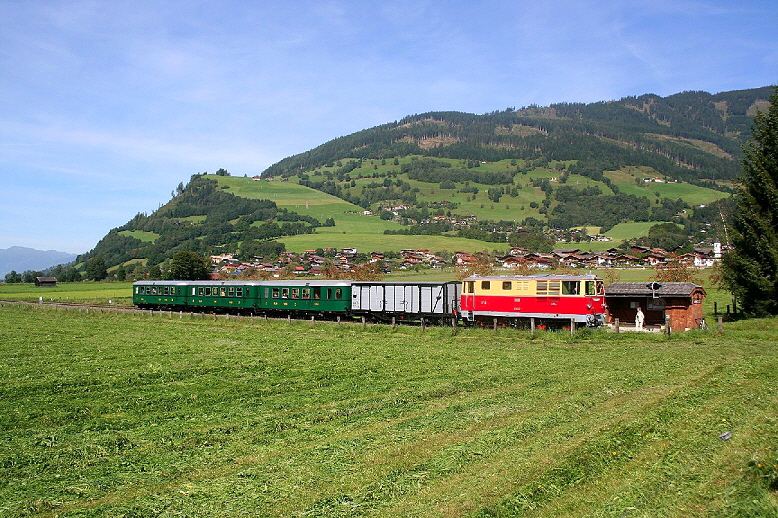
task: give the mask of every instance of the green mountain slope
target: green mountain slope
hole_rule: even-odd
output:
[[[548,107],[530,107],[478,115],[456,112],[432,112],[416,115],[335,139],[311,150],[287,158],[268,168],[262,176],[292,176],[303,170],[314,170],[344,158],[375,159],[414,155],[494,162],[507,159],[578,161],[577,166],[584,174],[630,166],[650,166],[661,174],[698,184],[713,180],[731,180],[736,176],[741,145],[749,131],[754,109],[769,98],[771,87],[712,94],[704,92],[685,92],[664,98],[650,94],[616,101],[585,104],[555,104]]]
[[[582,227],[621,239],[643,235],[657,222],[676,222],[696,242],[720,237],[733,181],[738,174],[741,143],[747,138],[754,111],[768,99],[770,87],[722,93],[687,92],[663,98],[651,94],[602,103],[535,106],[477,115],[454,112],[425,113],[345,136],[276,163],[263,173],[263,180],[233,177],[221,169],[216,175],[195,175],[185,188],[182,184],[172,200],[152,214],[138,214],[126,224],[109,232],[81,261],[100,256],[109,267],[133,264],[157,266],[181,249],[204,254],[231,252],[244,259],[256,257],[274,258],[280,250],[357,247],[362,252],[425,248],[435,251],[505,249],[519,232],[543,232],[557,239],[574,237],[571,228]]]

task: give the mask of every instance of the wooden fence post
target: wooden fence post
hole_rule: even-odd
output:
[[[671,333],[670,315],[666,315],[665,318],[665,327],[666,335],[669,337]]]
[[[718,333],[722,333],[723,331],[723,318],[722,316],[718,316],[718,323],[717,327]]]
[[[619,317],[614,319],[615,333],[619,333],[620,331],[620,321]]]

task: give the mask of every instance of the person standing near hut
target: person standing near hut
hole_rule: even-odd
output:
[[[635,326],[637,330],[642,330],[643,328],[644,319],[644,315],[641,308],[639,307],[638,306],[635,318]]]

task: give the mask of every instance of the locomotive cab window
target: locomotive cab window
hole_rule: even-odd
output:
[[[585,284],[586,289],[585,294],[589,296],[595,295],[595,282],[593,281],[586,281]]]
[[[502,289],[507,291],[512,289],[512,282],[510,281],[503,281],[502,284]]]
[[[475,291],[475,282],[473,281],[466,281],[464,284],[464,292],[467,293],[473,294]]]
[[[481,289],[484,290],[490,290],[490,281],[481,281]]]
[[[566,295],[579,295],[579,281],[562,281],[562,293]]]

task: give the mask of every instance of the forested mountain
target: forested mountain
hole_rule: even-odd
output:
[[[216,176],[195,174],[187,185],[180,184],[170,201],[152,214],[138,214],[125,225],[111,230],[80,262],[99,257],[109,268],[119,266],[138,273],[159,267],[177,251],[188,250],[204,255],[220,252],[237,253],[242,259],[277,256],[291,238],[299,247],[301,234],[318,234],[304,239],[306,248],[333,246],[338,234],[358,241],[357,233],[387,236],[378,240],[386,250],[413,247],[413,237],[434,235],[474,240],[473,249],[483,249],[484,243],[518,243],[530,231],[540,241],[571,235],[571,227],[594,227],[603,233],[622,223],[660,224],[673,223],[687,244],[722,238],[734,179],[738,176],[742,145],[747,139],[756,109],[767,107],[772,87],[719,93],[685,92],[663,98],[650,94],[613,101],[584,104],[565,103],[505,110],[479,115],[456,112],[428,112],[344,136],[278,162],[263,172],[262,177],[282,182],[227,179],[228,171],[218,170]],[[379,217],[372,220],[361,219],[363,209]],[[315,204],[300,201],[319,195]],[[374,247],[376,237],[363,241]]]
[[[458,112],[432,112],[409,116],[403,119],[335,139],[303,153],[286,158],[268,168],[262,176],[287,176],[326,166],[342,158],[377,159],[414,155],[494,162],[508,158],[531,160],[577,160],[574,172],[590,176],[627,166],[649,166],[661,174],[694,184],[715,187],[714,180],[731,180],[737,176],[741,145],[749,133],[754,110],[769,98],[771,87],[711,94],[704,92],[685,92],[663,98],[652,94],[612,101],[587,104],[563,103],[543,107],[533,106],[478,115]]]

